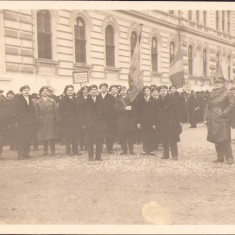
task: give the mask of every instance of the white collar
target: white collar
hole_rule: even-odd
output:
[[[103,98],[104,99],[107,94],[107,91],[105,94],[101,93],[101,94]]]

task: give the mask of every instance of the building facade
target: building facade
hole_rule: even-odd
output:
[[[0,83],[1,89],[18,91],[20,86],[26,84],[30,85],[33,92],[37,92],[41,86],[48,85],[55,88],[57,93],[61,93],[65,85],[74,83],[77,90],[81,87],[79,81],[84,81],[84,84],[97,84],[102,83],[127,85],[130,63],[135,46],[141,31],[140,66],[145,84],[163,84],[170,85],[169,76],[169,67],[172,60],[180,43],[183,52],[185,83],[186,89],[203,90],[207,89],[213,84],[212,79],[220,64],[229,87],[235,81],[235,53],[234,49],[235,41],[235,11],[213,11],[209,10],[191,11],[167,11],[155,10],[147,11],[125,10],[109,10],[105,11],[95,10],[48,10],[0,10]]]

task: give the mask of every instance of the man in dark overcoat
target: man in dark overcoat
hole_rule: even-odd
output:
[[[80,150],[82,151],[86,150],[87,152],[87,131],[85,127],[85,115],[87,106],[88,90],[88,86],[83,86],[80,91],[78,95],[77,96],[77,108],[81,122],[81,127],[82,127],[80,132],[79,139]]]
[[[122,150],[121,155],[126,155],[127,153],[127,145],[129,149],[129,153],[133,155],[134,154],[133,149],[135,139],[135,135],[137,127],[136,118],[136,112],[133,105],[131,104],[129,95],[127,95],[127,91],[126,87],[123,86],[120,91],[121,95],[115,102],[115,108],[117,115],[117,130],[120,138]]]
[[[35,107],[32,101],[29,96],[30,88],[28,85],[26,85],[20,88],[21,95],[15,96],[14,101],[14,114],[15,122],[14,120],[15,125],[17,128],[17,148],[18,158],[20,159],[24,159],[29,157],[30,145],[34,136],[35,136],[35,128],[37,124],[36,119]]]
[[[200,107],[199,106],[198,100],[194,91],[191,91],[190,96],[189,94],[188,105],[189,121],[191,125],[190,128],[195,128],[197,127],[196,122],[197,124],[197,113]]]
[[[81,128],[80,124],[80,120],[78,116],[77,109],[77,102],[74,95],[74,86],[72,85],[67,85],[64,90],[64,96],[60,101],[58,107],[58,114],[59,118],[62,128],[62,134],[64,138],[66,151],[66,155],[71,155],[69,156],[77,155],[78,153],[78,133],[80,128]],[[72,150],[71,148],[72,145]]]
[[[144,154],[150,155],[154,155],[151,153],[155,150],[156,144],[156,133],[157,103],[156,99],[151,96],[151,88],[148,86],[144,86],[143,91],[144,94],[141,96],[136,105],[137,117],[137,126],[141,131],[142,138],[143,144],[143,148]]]
[[[168,87],[164,85],[160,87],[160,95],[157,102],[158,102],[158,108],[159,112],[157,112],[157,130],[159,131],[159,135],[160,141],[163,145],[164,150],[162,159],[168,159],[169,157],[169,147],[171,150],[171,154],[174,160],[178,160],[178,151],[177,144],[180,140],[179,136],[182,131],[180,123],[180,119],[177,104],[173,98],[168,94]]]
[[[90,86],[88,92],[89,90],[90,95],[87,99],[87,106],[85,116],[85,124],[87,132],[87,138],[88,160],[91,160],[89,161],[95,160],[102,161],[101,153],[102,153],[103,144],[106,131],[106,122],[105,109],[102,101],[101,98],[98,94],[98,88],[96,85],[92,85]],[[94,144],[96,145],[96,149],[95,158],[94,156]]]
[[[115,123],[114,119],[115,115],[114,105],[115,101],[115,97],[108,93],[108,85],[107,83],[103,83],[101,84],[100,84],[99,88],[101,92],[99,95],[99,96],[103,103],[104,107],[104,112],[106,119],[106,128],[105,139],[107,152],[112,155],[114,139]]]
[[[227,89],[225,84],[225,80],[222,74],[219,73],[215,80],[215,87],[210,94],[208,100],[206,107],[205,117],[205,121],[207,125],[208,132],[207,139],[210,142],[215,143],[215,146],[217,154],[217,159],[213,162],[220,162],[218,163],[224,162],[224,158],[228,164],[233,164],[233,156],[231,144],[231,118],[232,112],[235,107],[235,94]]]

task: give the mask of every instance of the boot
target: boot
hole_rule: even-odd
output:
[[[233,156],[227,156],[229,157],[225,157],[227,162],[228,165],[229,163],[229,165],[233,164]]]

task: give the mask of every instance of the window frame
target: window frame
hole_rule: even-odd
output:
[[[158,60],[158,40],[156,36],[155,36],[153,37],[152,38],[151,53],[151,58],[152,68],[152,72],[157,72],[159,71]],[[153,45],[155,43],[153,43],[154,41],[155,40],[156,45],[154,49]]]
[[[105,54],[106,66],[115,67],[115,31],[114,27],[110,24],[108,24],[105,28]],[[112,31],[112,36],[108,38],[107,35],[107,29],[109,29],[109,27]],[[108,39],[109,39],[112,38],[112,42],[109,42]],[[110,30],[109,33],[111,32]],[[106,43],[111,43],[109,44]]]
[[[170,66],[175,56],[175,45],[174,41],[171,41],[170,43],[169,58]]]

